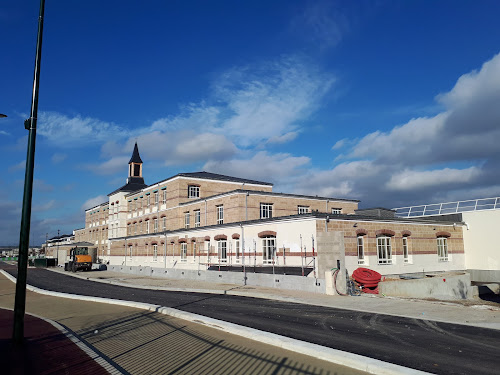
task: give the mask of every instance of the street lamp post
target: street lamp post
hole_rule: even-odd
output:
[[[34,163],[38,100],[38,95],[42,44],[43,22],[45,0],[40,0],[40,8],[38,22],[38,28],[34,74],[31,108],[31,115],[29,119],[24,122],[25,129],[29,130],[24,189],[22,215],[21,221],[17,279],[14,311],[13,340],[14,344],[19,345],[23,343],[24,335],[24,321],[26,298],[27,265],[28,261],[29,238],[31,214]]]

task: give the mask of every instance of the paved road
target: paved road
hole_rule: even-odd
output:
[[[429,372],[443,374],[497,374],[500,367],[500,331],[467,326],[451,324],[331,308],[244,297],[197,293],[177,292],[137,289],[88,281],[41,269],[30,269],[28,273],[28,284],[49,290],[84,295],[151,303],[174,308],[222,320],[369,357]],[[16,277],[16,270],[11,268],[6,270]]]

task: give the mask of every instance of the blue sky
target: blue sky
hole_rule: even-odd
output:
[[[31,243],[42,243],[46,234],[67,233],[84,225],[83,209],[106,200],[106,195],[124,183],[134,141],[139,143],[146,183],[152,183],[178,173],[202,170],[273,182],[275,191],[360,199],[360,206],[396,206],[500,196],[500,174],[497,167],[500,157],[500,30],[498,23],[499,1],[175,1],[50,1],[46,4],[41,76]],[[18,243],[27,134],[22,121],[29,116],[39,1],[32,0],[0,1],[0,112],[9,116],[0,120],[0,145],[2,153],[0,244]]]

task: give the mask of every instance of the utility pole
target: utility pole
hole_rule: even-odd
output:
[[[25,129],[29,130],[24,188],[19,250],[18,269],[14,310],[13,339],[14,344],[19,345],[23,343],[24,337],[24,320],[26,300],[26,293],[27,271],[29,240],[31,213],[35,148],[37,118],[38,104],[38,97],[42,43],[43,23],[45,0],[40,0],[40,6],[38,22],[38,27],[34,75],[30,118],[24,122]]]
[[[58,228],[58,232],[57,237],[58,235],[56,250],[56,257],[58,257],[59,246],[60,242],[60,231]],[[47,254],[46,255],[47,257]]]

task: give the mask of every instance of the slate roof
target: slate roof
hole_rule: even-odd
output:
[[[224,181],[243,183],[263,185],[273,186],[272,183],[253,180],[230,176],[213,173],[209,172],[201,171],[202,172],[180,173],[172,177],[173,178],[180,176],[184,177],[193,178],[208,179]]]
[[[231,194],[241,194],[248,193],[251,195],[264,195],[280,197],[289,197],[298,198],[313,199],[333,202],[337,201],[348,202],[361,202],[355,199],[351,199],[328,197],[324,197],[308,195],[291,194],[287,193],[270,192],[255,190],[249,190],[237,189],[231,191],[225,192],[202,198],[195,200],[184,202],[179,204],[180,206],[192,204],[201,201]]]
[[[112,192],[107,195],[110,196],[116,193],[121,192],[131,192],[135,191],[140,190],[148,186],[144,183],[131,181],[126,184]]]
[[[137,143],[136,141],[134,148],[132,156],[128,164],[133,163],[143,163],[141,158],[140,157],[138,149]]]

